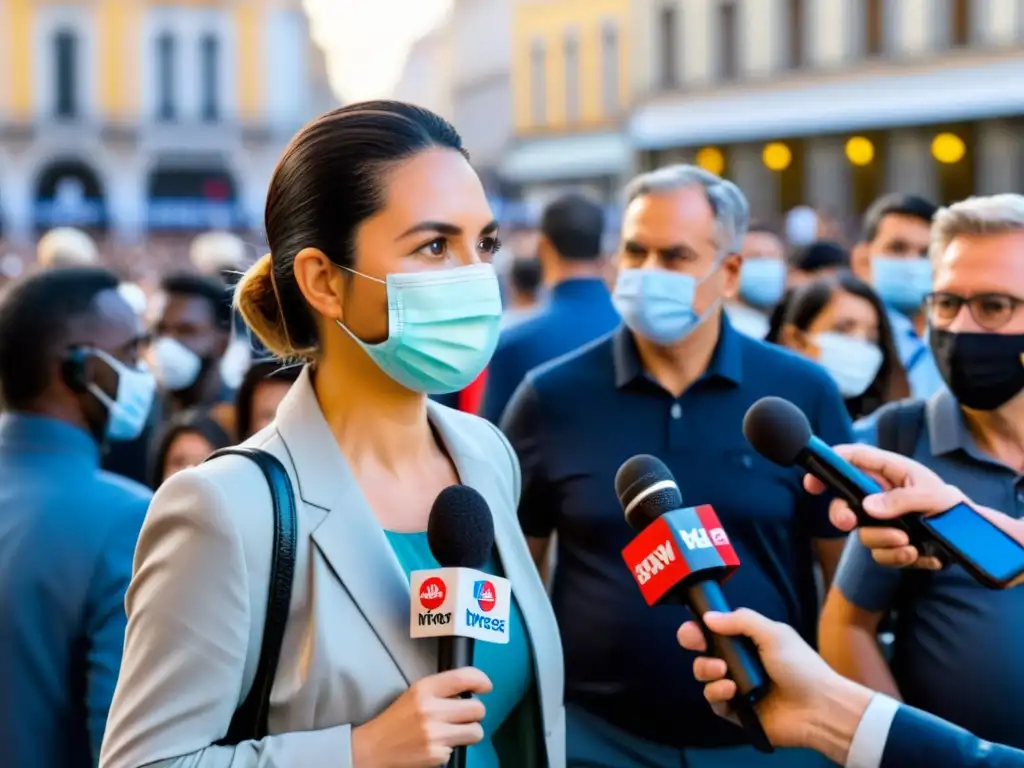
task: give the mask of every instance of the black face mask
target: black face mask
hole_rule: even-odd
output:
[[[960,333],[931,329],[929,333],[930,343],[938,369],[950,390],[961,405],[977,410],[990,411],[1002,406],[1024,389],[1024,334]]]

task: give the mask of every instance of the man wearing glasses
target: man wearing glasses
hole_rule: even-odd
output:
[[[868,427],[881,447],[899,451],[925,465],[979,503],[1024,518],[1024,308],[1024,196],[1005,194],[969,199],[938,211],[932,227],[933,290],[925,301],[930,343],[938,368],[948,387],[924,401],[890,404],[872,415]],[[1024,698],[1019,695],[1024,679],[1024,659],[1019,651],[1024,628],[1024,599],[1015,591],[990,591],[978,585],[958,566],[935,572],[883,568],[855,537],[851,537],[822,614],[819,639],[822,656],[841,674],[968,729],[987,740],[1024,748]],[[893,610],[897,616],[891,668],[882,657],[876,637],[880,621]]]

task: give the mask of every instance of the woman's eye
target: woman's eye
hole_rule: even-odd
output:
[[[417,252],[436,258],[442,257],[447,254],[448,244],[446,238],[441,237],[431,241],[419,248]]]
[[[481,239],[478,248],[481,252],[492,255],[496,254],[502,247],[501,241],[497,237],[489,236]]]

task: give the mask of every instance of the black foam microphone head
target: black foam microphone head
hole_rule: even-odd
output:
[[[442,567],[482,568],[491,556],[495,538],[492,514],[486,501],[481,494],[471,487],[463,485],[453,485],[444,489],[437,497],[432,506],[428,521],[427,533],[429,546],[434,557]]]
[[[615,482],[615,489],[625,514],[627,522],[636,530],[642,530],[663,513],[682,507],[682,497],[673,475],[663,462],[651,455],[637,455],[624,462],[616,473]]]
[[[743,432],[747,440],[758,453],[780,466],[789,467],[795,464],[800,453],[807,445],[813,434],[809,421],[803,412],[794,404],[782,398],[770,396],[759,400],[746,412],[743,423]]]

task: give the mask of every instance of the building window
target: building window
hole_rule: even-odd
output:
[[[950,0],[950,43],[955,47],[966,47],[970,45],[972,33],[971,26],[971,5],[970,0]]]
[[[158,37],[156,47],[158,88],[157,118],[161,121],[173,121],[176,117],[175,84],[176,59],[177,55],[176,40],[171,33],[165,32]]]
[[[77,35],[71,31],[58,31],[54,37],[55,116],[62,119],[72,119],[77,117],[79,112],[79,97],[77,85],[79,42]]]
[[[565,119],[569,124],[579,122],[581,115],[580,92],[580,75],[579,42],[578,37],[575,31],[568,31],[563,39],[565,91]]]
[[[864,18],[864,51],[867,57],[881,56],[884,52],[885,46],[885,0],[863,0]]]
[[[719,20],[719,79],[726,81],[734,80],[738,77],[739,69],[739,62],[737,5],[734,0],[721,0],[718,10]]]
[[[679,83],[678,58],[679,10],[675,4],[667,4],[660,9],[659,20],[660,45],[658,49],[661,58],[658,63],[659,81],[662,88],[668,90],[676,88]]]
[[[546,67],[547,59],[544,41],[536,40],[531,47],[530,84],[531,114],[531,123],[536,126],[543,126],[547,119]]]
[[[790,69],[799,69],[805,66],[806,62],[805,41],[805,0],[789,0],[789,13],[788,17],[789,25],[789,57],[788,64]]]
[[[620,112],[620,71],[621,67],[618,26],[610,22],[604,26],[602,33],[602,105],[604,116],[608,118],[615,118]]]
[[[215,35],[209,34],[203,36],[200,42],[201,102],[201,115],[203,120],[207,122],[216,122],[220,117],[220,102],[219,98],[220,84],[220,73],[219,69],[220,57],[220,42]]]

